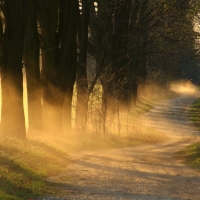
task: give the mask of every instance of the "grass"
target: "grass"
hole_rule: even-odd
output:
[[[154,104],[155,103],[162,100],[172,99],[178,97],[179,95],[179,94],[170,90],[164,89],[156,85],[153,85],[151,84],[146,86],[146,93],[145,97],[140,97],[140,99],[137,103],[137,104],[135,108],[133,108],[132,112],[137,116],[139,116],[148,112],[153,108]]]
[[[185,157],[185,162],[191,166],[196,168],[200,170],[200,142],[198,142],[196,143],[191,145],[187,147],[183,153],[184,153]],[[190,108],[189,113],[190,118],[196,127],[200,130],[200,98],[196,100],[195,100]]]
[[[189,146],[190,147],[187,147],[185,152],[186,160],[185,162],[191,166],[200,170],[200,142]]]
[[[27,199],[34,199],[40,196],[48,194],[49,195],[54,195],[54,191],[50,189],[53,187],[46,181],[46,178],[62,171],[70,162],[68,158],[66,153],[62,152],[51,147],[46,144],[37,142],[32,140],[22,141],[11,139],[7,139],[5,140],[1,140],[0,145],[0,199],[18,200]]]
[[[175,154],[175,156],[178,160],[179,159],[183,160],[184,163],[196,169],[200,170],[200,142],[197,142],[197,143],[190,145]],[[196,99],[198,100],[195,100],[190,108],[189,112],[189,116],[192,121],[196,127],[200,130],[200,99]]]
[[[198,100],[195,100],[190,108],[189,112],[189,116],[192,121],[196,127],[200,130],[200,99],[196,99]]]
[[[200,142],[190,145],[183,149],[175,153],[174,157],[178,160],[181,160],[187,165],[198,170],[200,170]]]

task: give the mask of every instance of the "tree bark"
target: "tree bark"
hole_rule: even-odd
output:
[[[60,4],[60,7],[65,8],[59,13],[61,13],[63,21],[61,21],[60,26],[60,32],[61,42],[66,45],[62,45],[61,50],[59,68],[59,72],[58,77],[60,81],[60,87],[64,93],[68,103],[66,104],[67,106],[66,120],[67,121],[63,122],[67,124],[67,132],[68,134],[71,130],[71,115],[72,103],[73,89],[76,78],[77,64],[77,47],[76,43],[77,29],[77,19],[78,1],[71,0],[67,3]]]
[[[130,4],[130,0],[124,0],[126,1],[122,1],[121,6],[118,5],[119,1],[116,1],[112,17],[113,19],[113,31],[112,35],[113,39],[113,51],[112,49],[113,59],[112,64],[114,75],[114,79],[115,89],[114,89],[117,94],[116,98],[118,99],[121,109],[119,110],[128,110],[128,78],[129,74],[127,74],[128,56],[128,30],[129,20]]]
[[[76,126],[77,128],[81,128],[84,133],[85,131],[87,120],[88,101],[89,97],[88,89],[87,68],[87,54],[88,34],[89,13],[89,11],[88,0],[83,0],[82,3],[82,8],[81,25],[80,24],[81,28],[79,39],[79,44],[80,48],[79,55],[79,59],[77,69],[76,81],[77,97],[75,120],[76,120]]]
[[[24,32],[24,1],[20,0],[16,1],[6,0],[3,10],[6,22],[5,32],[4,33],[4,45],[3,43],[5,54],[4,52],[6,62],[2,65],[1,75],[2,93],[2,99],[1,122],[1,133],[3,136],[14,137],[24,139],[26,138],[25,123],[24,111],[23,104],[23,86],[22,63],[23,52]]]
[[[63,134],[63,118],[62,114],[64,99],[67,94],[68,99],[72,99],[72,93],[66,93],[69,89],[73,88],[76,76],[76,61],[77,57],[76,48],[77,20],[78,1],[71,0],[69,1],[64,1],[52,0],[48,1],[42,0],[38,0],[38,11],[39,21],[41,28],[41,38],[42,46],[41,44],[42,54],[42,70],[41,75],[43,86],[42,92],[43,106],[43,116],[44,130],[45,132],[59,135]],[[71,125],[71,112],[68,113]],[[71,104],[70,109],[71,111]]]
[[[35,132],[41,132],[42,130],[42,115],[41,94],[40,69],[39,58],[39,40],[37,30],[37,23],[36,8],[35,1],[33,0],[26,0],[26,4],[27,16],[26,15],[25,39],[24,58],[26,74],[27,93],[28,99],[28,131]]]

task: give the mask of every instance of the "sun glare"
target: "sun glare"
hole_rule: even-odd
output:
[[[189,80],[185,80],[187,81],[181,81],[172,83],[170,88],[171,90],[176,92],[179,93],[193,93],[197,91],[197,87]]]

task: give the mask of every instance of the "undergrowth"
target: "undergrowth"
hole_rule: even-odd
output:
[[[189,116],[192,121],[196,127],[200,130],[200,99],[196,99],[198,100],[195,100],[190,108],[189,112]]]
[[[200,142],[197,142],[197,143],[187,146],[186,148],[176,153],[175,156],[179,159],[183,160],[185,163],[186,164],[199,170],[200,170]],[[196,99],[198,100],[195,100],[189,110],[189,116],[191,120],[198,129],[200,130],[200,99]]]
[[[181,160],[186,164],[189,166],[198,170],[200,170],[200,142],[193,144],[188,146],[180,151],[176,153],[175,152],[175,157],[177,160]]]

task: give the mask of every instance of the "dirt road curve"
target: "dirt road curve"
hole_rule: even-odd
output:
[[[115,199],[152,200],[156,199],[165,200],[200,200],[200,173],[185,166],[180,161],[176,161],[172,158],[172,154],[177,150],[188,144],[198,140],[198,136],[199,132],[194,129],[188,118],[187,113],[187,109],[198,94],[192,95],[183,95],[175,99],[162,102],[156,105],[154,109],[144,117],[143,122],[150,126],[162,131],[169,137],[168,143],[144,146],[140,146],[136,148],[114,149],[108,151],[96,152],[90,152],[79,154],[74,154],[70,156],[74,159],[74,163],[67,168],[66,173],[59,177],[52,177],[50,180],[64,183],[63,190],[67,197],[61,199]]]

